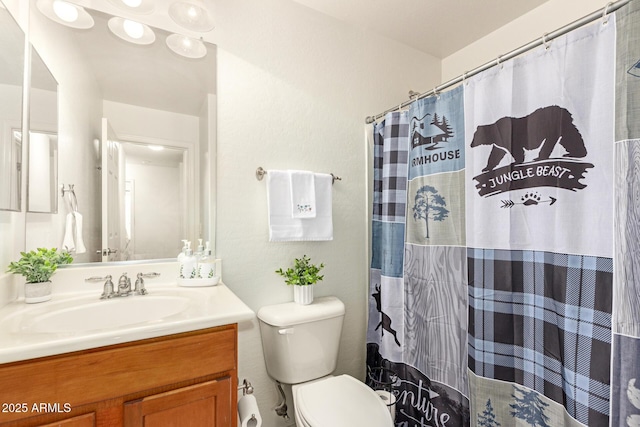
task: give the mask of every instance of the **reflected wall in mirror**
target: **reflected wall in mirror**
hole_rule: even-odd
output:
[[[215,174],[215,65],[216,47],[206,43],[206,57],[199,59],[186,58],[171,51],[165,42],[169,32],[154,28],[155,42],[147,46],[127,42],[110,32],[108,22],[111,16],[103,12],[87,9],[95,21],[93,28],[84,30],[69,28],[43,17],[32,0],[30,11],[30,39],[58,83],[58,186],[74,184],[78,210],[72,213],[66,203],[60,203],[56,215],[26,214],[26,249],[44,246],[61,248],[71,213],[72,236],[83,241],[86,251],[79,251],[75,242],[74,263],[173,258],[181,251],[181,239],[193,240],[200,238],[214,242],[212,213],[215,206],[211,183]],[[172,164],[157,158],[148,145],[163,146],[165,154],[174,153]],[[118,171],[110,190],[104,183],[110,171]],[[117,152],[118,165],[107,166],[108,153]],[[103,131],[104,117],[115,136],[107,136]]]
[[[21,200],[22,139],[20,135],[22,127],[22,108],[23,98],[25,35],[4,5],[0,1],[0,210],[20,211]]]
[[[27,211],[37,213],[57,213],[59,193],[57,182],[58,161],[58,83],[36,50],[31,46],[30,73],[31,77],[29,95],[29,128],[28,159],[26,163],[27,177]]]

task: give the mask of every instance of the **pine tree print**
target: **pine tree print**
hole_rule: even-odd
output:
[[[489,398],[486,404],[486,407],[482,414],[478,414],[478,420],[477,424],[482,427],[499,427],[502,425],[496,419],[494,411]]]
[[[415,197],[415,203],[413,207],[413,212],[414,220],[424,219],[426,224],[426,234],[425,238],[429,239],[429,219],[436,221],[443,221],[448,217],[449,211],[445,208],[446,204],[445,200],[433,186],[425,185],[418,190]]]
[[[550,405],[542,400],[537,392],[532,390],[518,388],[514,386],[514,394],[511,396],[515,399],[515,403],[509,405],[513,410],[509,412],[514,418],[518,418],[523,420],[533,427],[539,426],[542,427],[552,427],[547,423],[551,420],[544,414],[545,408]],[[517,393],[522,394],[522,398],[518,396]]]

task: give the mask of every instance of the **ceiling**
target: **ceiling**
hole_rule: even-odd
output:
[[[445,58],[460,49],[546,2],[548,0],[291,0],[352,25],[363,28],[411,47],[438,58]]]

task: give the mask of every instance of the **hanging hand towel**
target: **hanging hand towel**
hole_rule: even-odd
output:
[[[332,176],[327,174],[314,174],[316,201],[316,218],[292,218],[291,180],[289,171],[282,171],[270,170],[267,175],[267,187],[269,230],[269,241],[324,241],[333,239],[332,210]]]
[[[312,172],[304,171],[290,171],[291,200],[292,206],[292,218],[316,218],[316,205],[315,184],[314,175]]]
[[[69,252],[75,251],[75,245],[73,236],[74,232],[73,215],[74,214],[70,213],[66,215],[65,232],[63,240],[62,248]]]
[[[82,215],[78,212],[74,212],[73,214],[75,218],[76,223],[75,232],[76,254],[86,253],[86,248],[84,244],[82,234],[83,220]]]

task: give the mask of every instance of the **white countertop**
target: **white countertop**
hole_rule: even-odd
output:
[[[51,301],[35,304],[25,304],[24,299],[18,299],[0,308],[0,363],[5,363],[24,360],[151,338],[241,322],[255,318],[255,313],[222,283],[211,287],[183,288],[171,283],[159,285],[146,285],[150,295],[100,300],[100,293],[96,289],[58,293],[54,293]],[[51,331],[43,331],[44,327],[34,327],[39,318],[41,325],[46,323],[45,319],[53,312],[71,310],[79,304],[88,304],[95,309],[96,317],[99,310],[109,316],[109,304],[117,299],[145,299],[150,302],[155,298],[171,304],[175,301],[179,301],[182,307],[176,312],[159,319],[152,319],[119,326],[118,302],[113,303],[113,326],[105,327],[86,327],[91,330],[83,330],[84,326],[81,322],[77,330]]]

